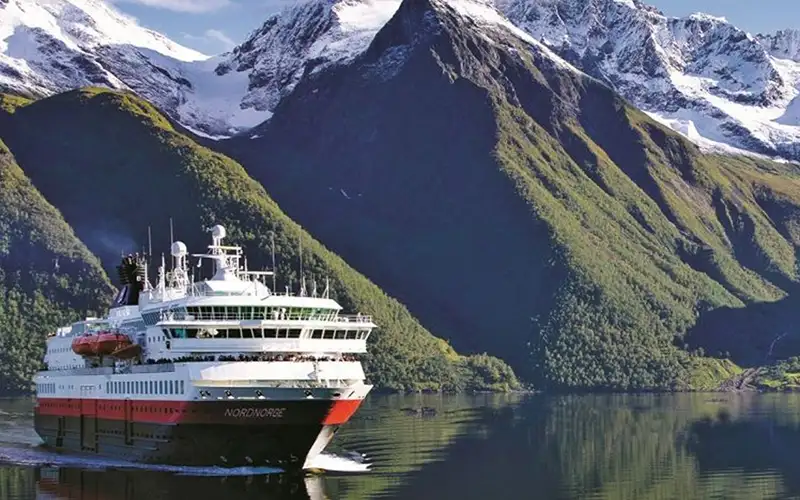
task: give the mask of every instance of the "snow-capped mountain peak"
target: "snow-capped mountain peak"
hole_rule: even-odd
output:
[[[754,37],[720,17],[697,13],[681,18],[671,18],[637,0],[502,0],[502,10],[512,22],[586,72],[606,82],[633,103],[664,123],[688,135],[703,146],[736,148],[766,155],[798,158],[795,144],[800,140],[799,113],[787,113],[799,92],[800,66],[789,59],[798,59],[799,37],[788,32],[774,38]]]
[[[138,25],[135,20],[120,13],[101,0],[7,0],[0,8],[0,52],[14,51],[15,42],[23,42],[18,40],[20,32],[42,32],[61,42],[70,50],[84,50],[100,46],[119,45],[127,45],[150,50],[181,61],[192,61],[208,59],[206,55],[180,45],[158,33]]]
[[[344,64],[352,60],[366,49],[378,31],[395,13],[400,4],[400,0],[312,0],[290,7],[271,17],[243,43],[235,48],[217,68],[217,73],[223,76],[232,72],[246,73],[249,81],[248,91],[241,102],[244,107],[271,113],[283,97],[293,90],[305,73],[319,71],[333,64]]]
[[[349,64],[368,49],[378,33],[400,8],[402,0],[305,0],[269,18],[232,52],[210,58],[143,27],[102,0],[0,0],[0,90],[43,96],[90,84],[135,90],[190,129],[211,136],[228,136],[247,130],[269,119],[281,100],[294,90],[300,80],[335,65]],[[734,148],[769,155],[800,160],[800,45],[800,30],[784,30],[771,35],[751,35],[720,17],[697,13],[683,18],[668,17],[640,0],[405,0],[407,7],[443,9],[468,19],[484,35],[501,40],[506,32],[557,63],[601,79],[652,116],[706,146]]]

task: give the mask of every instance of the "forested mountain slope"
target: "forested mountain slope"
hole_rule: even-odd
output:
[[[88,313],[99,313],[111,297],[112,289],[99,262],[79,240],[57,210],[36,189],[20,168],[6,145],[0,139],[0,394],[19,393],[30,390],[32,376],[41,366],[45,334],[70,321],[80,319]]]
[[[116,264],[121,251],[137,251],[147,242],[147,225],[152,225],[154,249],[169,247],[169,217],[174,220],[175,236],[197,251],[208,243],[204,229],[218,223],[227,226],[230,240],[245,247],[251,270],[270,264],[270,233],[274,234],[278,260],[279,289],[289,284],[296,291],[299,248],[302,240],[304,269],[321,284],[325,277],[331,278],[332,294],[347,310],[373,315],[380,329],[371,336],[367,365],[369,380],[384,389],[507,389],[518,384],[511,370],[499,360],[487,356],[461,357],[449,346],[420,325],[408,311],[323,246],[290,219],[279,208],[260,184],[250,178],[239,164],[221,154],[210,151],[179,132],[151,104],[130,94],[87,88],[41,100],[17,110],[12,116],[8,140],[22,166],[40,191],[59,209],[77,234],[110,270]]]

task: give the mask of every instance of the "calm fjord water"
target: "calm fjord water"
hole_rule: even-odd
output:
[[[768,394],[679,394],[673,395],[503,396],[371,396],[356,416],[337,436],[331,452],[320,458],[319,466],[333,470],[317,476],[292,477],[267,469],[242,469],[225,472],[213,469],[147,467],[50,453],[36,447],[38,440],[32,428],[32,400],[0,400],[0,500],[47,498],[88,500],[244,498],[296,499],[381,498],[448,499],[520,498],[555,499],[723,499],[800,498],[800,395]]]

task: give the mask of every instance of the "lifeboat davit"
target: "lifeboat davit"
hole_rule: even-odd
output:
[[[84,356],[89,356],[93,354],[93,346],[96,336],[92,335],[88,336],[84,336],[78,337],[73,340],[71,345],[73,352],[79,355]]]
[[[111,332],[102,332],[96,336],[96,339],[92,347],[92,354],[102,356],[108,356],[119,350],[123,349],[131,345],[131,341],[129,337],[123,334]]]

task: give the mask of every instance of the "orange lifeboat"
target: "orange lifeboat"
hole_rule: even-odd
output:
[[[131,345],[131,341],[128,336],[119,333],[109,332],[101,332],[98,336],[92,347],[93,354],[103,356],[107,356],[112,354],[117,351],[127,347]]]
[[[83,356],[89,356],[93,354],[93,346],[96,336],[92,335],[88,336],[83,336],[73,339],[71,346],[74,353]]]
[[[137,344],[128,343],[127,345],[121,347],[112,353],[112,356],[119,359],[129,359],[137,357],[141,354],[141,346]]]

